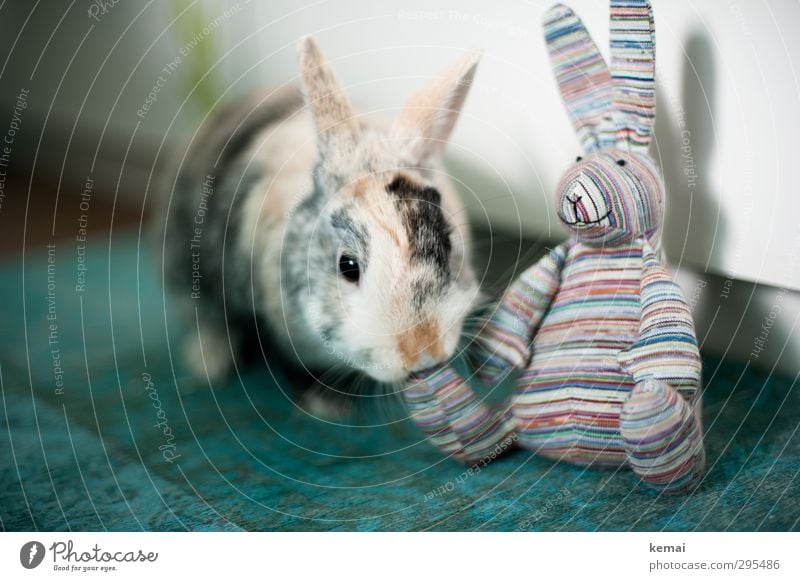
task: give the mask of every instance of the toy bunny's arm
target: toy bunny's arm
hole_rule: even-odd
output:
[[[516,423],[510,408],[510,401],[496,409],[487,406],[451,366],[445,365],[412,376],[403,394],[411,412],[411,417],[433,444],[455,459],[472,464],[492,460],[514,445],[516,439]],[[470,357],[477,366],[476,376],[483,381],[495,380],[515,369],[523,367],[530,358],[530,342],[559,287],[563,267],[569,246],[568,242],[558,246],[520,276],[508,289],[489,319],[484,323],[471,347]]]
[[[513,370],[524,367],[530,357],[530,343],[543,317],[550,305],[560,285],[561,273],[570,245],[569,241],[557,246],[521,275],[507,290],[487,321],[478,329],[476,337],[470,348],[469,355],[477,377],[483,383],[495,383]]]
[[[674,387],[687,399],[691,399],[698,390],[701,379],[701,361],[690,309],[680,290],[649,243],[645,240],[642,254],[643,268],[640,286],[641,315],[639,339],[619,355],[620,363],[638,382],[646,378],[659,379]]]
[[[454,459],[471,464],[492,460],[514,445],[516,438],[515,433],[516,425],[508,405],[493,410],[480,399],[452,367],[445,365],[413,376],[404,390],[403,395],[410,408],[412,419],[432,443]]]
[[[690,310],[679,289],[650,245],[645,239],[642,256],[643,266],[640,284],[640,310],[639,339],[618,355],[620,364],[635,380],[635,386],[622,408],[620,415],[620,431],[631,468],[647,483],[665,492],[678,492],[691,489],[699,483],[704,472],[705,458],[703,444],[700,396],[701,363]]]

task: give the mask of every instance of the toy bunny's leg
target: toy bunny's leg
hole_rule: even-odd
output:
[[[483,383],[495,383],[513,370],[523,368],[529,359],[529,346],[533,336],[559,287],[562,269],[570,243],[562,243],[525,272],[508,288],[488,319],[478,328],[476,338],[470,349],[469,355],[477,377]]]
[[[621,433],[631,468],[646,483],[665,492],[679,492],[693,488],[702,476],[705,464],[705,457],[702,441],[702,430],[700,418],[700,397],[695,398],[694,403],[689,403],[673,388],[662,380],[646,379],[637,383],[629,399],[624,403],[620,417]]]
[[[403,393],[411,411],[412,418],[432,443],[457,460],[472,464],[493,459],[512,447],[516,439],[515,432],[516,426],[508,405],[493,410],[483,402],[450,366],[442,366],[411,378]]]
[[[705,458],[702,440],[700,387],[701,363],[690,311],[680,291],[649,245],[645,244],[643,251],[643,270],[641,284],[641,314],[639,339],[619,355],[620,365],[635,378],[636,385],[622,409],[620,421],[621,431],[631,467],[647,483],[669,492],[686,490],[697,484],[704,470]]]

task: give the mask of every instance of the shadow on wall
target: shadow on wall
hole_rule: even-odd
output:
[[[679,267],[687,249],[706,259],[706,269],[721,249],[736,242],[726,239],[725,221],[710,179],[710,166],[717,134],[714,112],[717,85],[712,46],[703,31],[695,31],[686,39],[683,66],[683,80],[680,101],[672,104],[673,115],[666,115],[664,106],[656,120],[657,152],[664,174],[667,192],[667,213],[664,245],[674,267]],[[684,271],[684,293],[692,308],[698,339],[704,352],[746,361],[752,365],[770,370],[776,367],[792,375],[797,371],[796,361],[800,353],[800,342],[792,336],[800,306],[799,294],[705,272],[698,272],[692,267]]]
[[[800,343],[794,332],[800,318],[800,294],[786,290],[725,277],[700,274],[682,285],[684,293],[692,308],[698,340],[702,351],[726,359],[745,361],[750,365],[772,372],[777,370],[791,377],[797,376],[800,357]]]
[[[656,120],[656,143],[667,191],[666,207],[667,211],[664,247],[674,264],[678,265],[689,248],[695,256],[705,256],[706,268],[726,242],[724,218],[711,185],[710,174],[711,159],[717,134],[714,113],[716,86],[715,66],[710,42],[702,32],[698,31],[691,34],[685,43],[681,100],[673,104],[674,115],[667,115],[665,106]]]

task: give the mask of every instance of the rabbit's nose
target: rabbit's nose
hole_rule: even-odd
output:
[[[419,354],[409,369],[413,372],[423,371],[424,370],[432,367],[440,362],[438,358],[434,356],[427,351]]]
[[[412,326],[398,336],[397,346],[400,357],[406,368],[415,371],[423,370],[432,366],[439,362],[444,356],[440,331],[437,324],[430,320],[426,320]]]

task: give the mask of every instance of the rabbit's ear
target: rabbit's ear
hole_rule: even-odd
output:
[[[552,66],[561,95],[579,139],[585,151],[615,146],[615,130],[612,112],[613,87],[608,67],[581,20],[566,6],[557,3],[546,14],[544,20],[544,32]]]
[[[649,144],[655,120],[655,34],[652,10],[648,0],[611,0],[611,23],[610,27],[611,61],[611,74],[614,84],[614,114],[617,127],[617,146],[623,149],[646,150]]]
[[[313,37],[307,36],[299,40],[298,47],[299,66],[306,101],[311,110],[317,131],[320,152],[324,155],[333,149],[354,145],[359,135],[359,126],[347,96],[335,77],[329,65],[323,56],[317,43]]]
[[[395,121],[392,129],[393,135],[407,141],[406,146],[411,157],[416,162],[421,162],[441,155],[453,129],[470,88],[479,61],[483,53],[476,50],[470,52],[440,74],[425,87],[412,95],[406,102]]]

